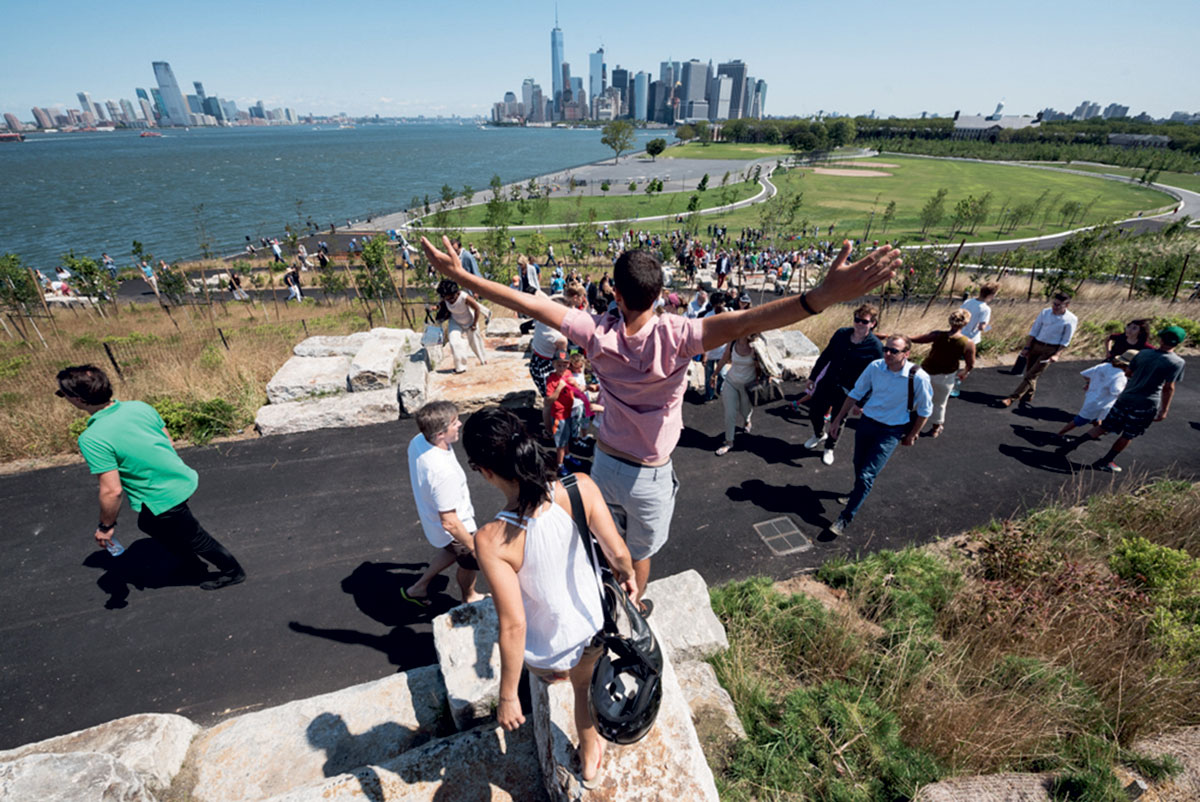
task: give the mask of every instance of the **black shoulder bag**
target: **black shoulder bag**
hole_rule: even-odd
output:
[[[595,666],[589,692],[589,705],[599,733],[609,741],[620,744],[630,744],[642,739],[652,727],[661,704],[663,659],[660,645],[646,620],[618,582],[590,530],[580,492],[574,476],[567,476],[560,480],[568,494],[573,518],[582,538],[590,561],[600,578],[604,625],[596,637],[605,650]],[[622,634],[619,618],[627,622],[629,635]]]

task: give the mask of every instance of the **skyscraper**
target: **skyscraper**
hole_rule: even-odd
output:
[[[597,51],[589,54],[589,77],[588,96],[593,102],[600,97],[606,87],[605,77],[604,50],[602,45]]]
[[[122,98],[120,101],[120,107],[122,111],[122,115],[126,123],[131,123],[137,120],[137,115],[133,106],[128,99]]]
[[[628,114],[632,112],[632,107],[630,103],[631,97],[631,88],[629,85],[629,71],[617,65],[611,73],[611,86],[621,93],[623,113]]]
[[[170,124],[183,126],[189,123],[188,108],[170,65],[165,62],[152,62],[152,64],[159,90]]]
[[[4,116],[9,131],[15,132],[19,132],[23,130],[23,126],[13,113],[5,113]]]
[[[525,78],[522,84],[521,93],[521,100],[523,107],[523,114],[526,119],[533,118],[533,89],[535,85],[533,78]]]
[[[682,64],[681,75],[679,81],[681,85],[680,98],[683,103],[704,101],[707,90],[706,82],[707,74],[706,66],[698,60],[693,59]]]
[[[157,117],[160,122],[167,117],[166,107],[162,97],[161,93],[157,87],[152,87],[150,91]]]
[[[630,111],[635,119],[643,121],[648,119],[649,106],[648,101],[650,78],[649,74],[640,70],[634,77],[634,89],[631,100]]]
[[[564,57],[563,42],[563,31],[558,27],[557,12],[556,10],[555,26],[551,33],[551,70],[554,112],[555,119],[561,116],[564,89],[563,72]]]
[[[729,76],[732,80],[729,102],[728,118],[733,119],[749,115],[749,106],[747,94],[747,65],[738,58],[730,62],[718,64],[717,72],[718,76]]]
[[[718,74],[713,77],[710,83],[708,117],[710,121],[725,120],[739,116],[731,112],[730,98],[732,93],[733,80],[730,76]]]
[[[96,116],[96,108],[88,92],[80,92],[76,94],[80,103],[82,111],[91,113],[94,116]]]

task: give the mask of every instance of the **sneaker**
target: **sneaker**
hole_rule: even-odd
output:
[[[571,471],[567,467],[565,464],[564,465],[560,465],[557,471],[557,477],[564,478],[571,475]]]
[[[200,589],[208,591],[214,590],[244,582],[246,578],[245,572],[240,569],[232,571],[218,574],[216,578],[208,581],[203,582],[199,585]]]
[[[1120,473],[1123,469],[1114,462],[1110,461],[1111,462],[1103,463],[1098,461],[1092,465],[1093,469],[1104,472],[1113,473]]]
[[[826,433],[818,436],[815,435],[804,442],[804,447],[809,450],[815,450],[821,447],[825,442],[828,436]]]
[[[824,465],[828,466],[834,464],[834,451],[831,449],[827,449],[823,452],[821,460]]]
[[[836,536],[841,536],[845,531],[849,523],[839,516],[829,525],[828,530],[830,533]]]

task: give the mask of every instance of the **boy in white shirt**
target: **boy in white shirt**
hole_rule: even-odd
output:
[[[1073,420],[1067,424],[1057,433],[1061,437],[1078,427],[1095,424],[1104,419],[1126,385],[1130,364],[1139,351],[1132,349],[1121,354],[1114,355],[1111,359],[1079,372],[1085,379],[1085,396],[1083,404]]]
[[[475,519],[465,473],[454,455],[452,444],[458,440],[461,427],[457,407],[450,401],[434,401],[418,409],[414,417],[421,432],[410,441],[407,454],[410,480],[422,528],[427,539],[438,552],[417,582],[399,592],[404,600],[421,607],[429,607],[428,587],[433,578],[454,564],[459,564],[456,577],[464,604],[479,601],[485,597],[474,589],[479,567],[474,555]]]
[[[970,320],[961,333],[978,346],[982,333],[990,329],[991,310],[989,303],[997,294],[999,287],[998,282],[988,282],[981,285],[977,298],[968,300],[961,306],[971,314]]]

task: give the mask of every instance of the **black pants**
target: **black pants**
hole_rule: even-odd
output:
[[[829,411],[833,417],[839,412],[847,397],[846,392],[832,380],[826,378],[819,383],[809,403],[810,420],[812,424],[814,436],[819,436],[825,432],[825,414]],[[830,439],[824,446],[831,450],[837,441]]]
[[[138,515],[138,528],[164,546],[179,558],[189,569],[203,569],[203,565],[197,558],[202,558],[210,563],[221,573],[233,573],[241,570],[241,566],[233,555],[216,540],[209,535],[192,513],[186,501],[155,516],[145,505]]]

